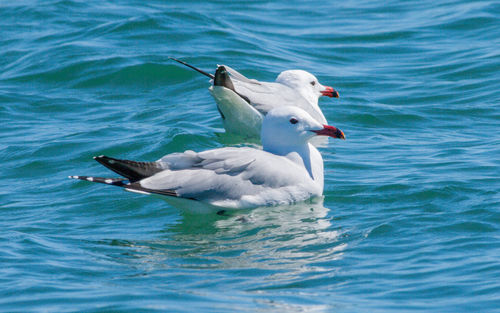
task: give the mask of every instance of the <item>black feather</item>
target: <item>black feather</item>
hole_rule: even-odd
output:
[[[123,178],[107,178],[103,177],[83,176],[69,176],[69,178],[83,180],[87,181],[100,183],[110,185],[119,186],[123,186],[127,185],[128,182],[129,181]]]
[[[130,191],[136,191],[148,193],[153,194],[163,195],[166,196],[179,197],[175,190],[158,190],[146,188],[142,187],[140,184],[136,183],[132,183],[124,187]]]
[[[86,181],[99,183],[116,186],[122,187],[129,191],[136,192],[151,194],[157,194],[165,196],[179,197],[175,190],[156,190],[142,187],[139,183],[130,183],[127,179],[121,178],[107,178],[103,177],[83,176],[69,176],[69,178],[82,180]]]
[[[156,162],[140,162],[128,160],[122,160],[104,156],[93,157],[98,162],[111,170],[129,179],[132,183],[151,176],[163,170]]]
[[[214,75],[208,73],[189,64],[180,60],[176,59],[172,57],[169,57],[169,59],[173,60],[188,67],[193,69],[198,72],[211,78],[212,79],[214,79]]]
[[[233,91],[245,101],[250,104],[250,102],[249,98],[239,93],[235,90],[234,85],[231,79],[229,74],[224,66],[219,66],[216,71],[215,74],[214,82],[214,86],[222,86],[227,88]]]

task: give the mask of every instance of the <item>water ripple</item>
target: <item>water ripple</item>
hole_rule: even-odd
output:
[[[0,146],[2,210],[0,304],[6,311],[235,311],[367,311],[374,312],[429,311],[478,312],[495,311],[500,306],[499,261],[500,206],[499,69],[499,7],[495,1],[390,1],[383,4],[372,1],[310,2],[223,1],[168,3],[158,1],[92,2],[52,0],[40,5],[32,0],[0,4],[0,119],[2,126]],[[131,159],[154,160],[169,152],[207,149],[240,143],[241,139],[224,133],[206,78],[167,59],[176,56],[211,72],[217,64],[226,64],[253,78],[272,81],[284,69],[299,68],[313,72],[324,84],[335,86],[342,98],[319,100],[328,121],[346,131],[346,142],[332,141],[321,150],[325,160],[325,190],[323,203],[305,203],[290,207],[260,208],[227,216],[202,216],[181,212],[160,200],[66,179],[69,174],[110,174],[90,158],[101,153]]]

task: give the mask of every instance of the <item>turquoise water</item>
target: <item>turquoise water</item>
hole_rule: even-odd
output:
[[[500,4],[496,1],[343,1],[339,2],[189,1],[166,3],[159,1],[58,1],[0,2],[0,162],[0,211],[0,312],[199,312],[394,312],[417,311],[452,312],[500,312]],[[130,159],[154,160],[170,152],[206,149],[238,144],[238,139],[225,134],[205,77],[167,59],[176,56],[211,72],[217,64],[227,64],[250,77],[270,81],[284,69],[299,68],[315,73],[322,83],[337,88],[342,98],[319,100],[328,121],[345,132],[347,141],[332,141],[321,150],[325,161],[324,203],[257,209],[230,216],[186,214],[156,198],[127,193],[117,188],[69,180],[66,176],[78,174],[107,175],[111,173],[91,159],[101,154]]]

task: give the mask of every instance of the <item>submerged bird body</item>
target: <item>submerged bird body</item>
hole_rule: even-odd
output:
[[[237,148],[231,147],[209,150],[202,152],[187,151],[183,153],[175,153],[167,155],[155,162],[138,162],[111,158],[103,156],[94,158],[100,163],[126,178],[101,178],[85,176],[70,176],[74,178],[123,187],[129,191],[147,194],[154,194],[162,196],[173,205],[177,205],[181,202],[202,203],[215,208],[244,208],[293,203],[321,195],[323,191],[323,160],[318,150],[307,141],[315,135],[325,135],[338,138],[344,138],[343,133],[334,127],[322,125],[309,116],[306,112],[298,108],[285,107],[272,110],[266,117],[263,124],[263,150],[246,147]]]
[[[263,118],[272,109],[284,106],[295,106],[304,110],[320,123],[327,124],[326,119],[318,105],[318,98],[321,96],[338,97],[338,93],[331,87],[321,85],[315,76],[303,70],[288,70],[281,73],[274,82],[263,82],[248,78],[228,66],[222,65],[218,66],[214,76],[177,59],[170,58],[189,67],[213,79],[213,85],[209,89],[215,100],[227,131],[249,137],[259,137]]]

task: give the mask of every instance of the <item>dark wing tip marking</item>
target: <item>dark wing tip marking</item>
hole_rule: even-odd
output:
[[[180,197],[175,190],[158,190],[142,187],[140,184],[136,183],[131,183],[124,188],[127,190],[133,192],[148,194],[156,194],[166,196],[176,197]]]
[[[223,86],[233,91],[235,91],[235,89],[228,72],[227,71],[225,67],[221,65],[216,70],[215,74],[214,83],[213,81],[214,86]]]
[[[245,101],[250,104],[250,102],[249,98],[237,92],[231,79],[229,73],[223,65],[219,65],[215,73],[214,84],[214,86],[222,86],[227,88],[233,91]]]
[[[108,185],[116,186],[125,188],[125,190],[137,193],[146,194],[156,194],[164,196],[168,196],[172,197],[181,198],[175,190],[167,189],[163,190],[159,190],[147,188],[142,187],[139,183],[131,182],[127,179],[123,178],[117,178],[99,177],[89,176],[71,175],[67,178],[74,179],[84,180],[86,181]],[[188,199],[195,200],[197,199],[191,198],[185,198]]]
[[[163,170],[159,166],[156,162],[141,162],[126,160],[117,159],[101,155],[102,156],[94,157],[95,160],[109,169],[125,177],[133,182],[149,177]]]
[[[82,180],[86,181],[93,182],[122,187],[128,191],[144,194],[157,194],[167,196],[175,197],[179,197],[175,190],[156,190],[142,187],[139,183],[129,183],[129,181],[123,178],[110,178],[87,176],[80,176],[74,175],[76,176],[68,176],[68,178]]]
[[[212,79],[214,79],[214,75],[211,74],[204,71],[189,64],[185,62],[175,58],[169,56],[168,58],[186,66],[202,74],[211,78]]]
[[[107,178],[103,177],[83,176],[78,176],[74,175],[76,176],[68,176],[68,178],[73,179],[83,180],[87,181],[100,183],[110,185],[119,186],[123,186],[127,185],[128,182],[129,181],[123,178]]]
[[[249,104],[251,103],[248,97],[245,96],[237,92],[235,93],[239,96],[245,101]]]

